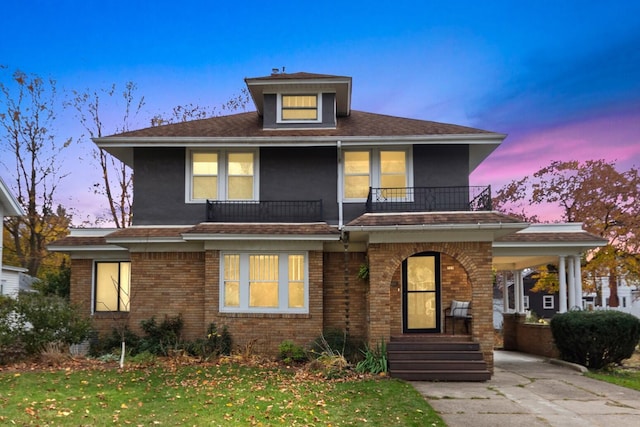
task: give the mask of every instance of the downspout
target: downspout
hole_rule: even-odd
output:
[[[342,164],[342,151],[341,149],[342,143],[339,139],[337,142],[337,190],[339,213],[338,224],[338,228],[341,232],[343,228],[343,199],[342,195],[343,193],[343,189]]]

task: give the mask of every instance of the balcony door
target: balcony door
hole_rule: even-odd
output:
[[[441,320],[440,281],[440,261],[438,253],[426,252],[409,257],[402,264],[403,282],[403,333],[439,333]]]

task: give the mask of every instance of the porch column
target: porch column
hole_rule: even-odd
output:
[[[518,313],[525,313],[524,304],[524,290],[522,270],[517,270],[516,275],[514,279],[514,284],[518,292],[518,303],[516,309]]]
[[[512,272],[513,281],[514,303],[514,311],[515,313],[519,313],[520,301],[520,296],[518,282],[517,275],[517,271],[512,269],[511,274]]]
[[[503,285],[503,313],[508,313],[510,309],[509,308],[509,301],[508,286],[507,275],[507,271],[503,271],[502,279]]]
[[[580,255],[574,255],[574,260],[575,282],[575,302],[578,307],[582,309],[583,308],[582,299],[583,291],[582,287],[581,270],[581,266],[580,262],[581,260]]]
[[[566,271],[566,258],[562,254],[559,258],[559,269],[558,273],[559,279],[559,313],[565,313],[567,310],[567,294]]]
[[[569,256],[567,259],[567,277],[568,299],[569,297],[568,304],[568,310],[574,309],[575,305],[575,265],[573,257]]]

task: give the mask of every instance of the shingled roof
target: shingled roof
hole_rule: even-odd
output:
[[[453,135],[468,135],[477,134],[499,136],[503,135],[479,129],[457,125],[371,113],[353,110],[350,116],[344,117],[338,117],[337,128],[297,129],[275,130],[263,129],[262,121],[256,112],[249,112],[178,123],[136,130],[96,139],[97,142],[124,141],[120,138],[143,138],[147,140],[154,138],[178,137],[187,138],[250,138],[261,137],[265,138],[286,137],[334,137],[393,136],[430,136]]]

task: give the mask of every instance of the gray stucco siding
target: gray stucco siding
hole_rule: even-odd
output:
[[[302,147],[298,148],[288,147],[286,148],[261,148],[260,153],[260,200],[266,201],[277,200],[322,200],[324,217],[325,221],[336,224],[338,218],[337,199],[337,149],[333,147]]]
[[[414,187],[437,187],[460,186],[468,186],[469,164],[469,150],[467,145],[415,145],[413,151]]]
[[[143,149],[137,148],[134,152],[134,162],[135,166],[134,185],[133,217],[135,225],[154,225],[167,224],[171,225],[196,224],[204,221],[206,212],[205,204],[185,204],[185,148],[163,148]]]

